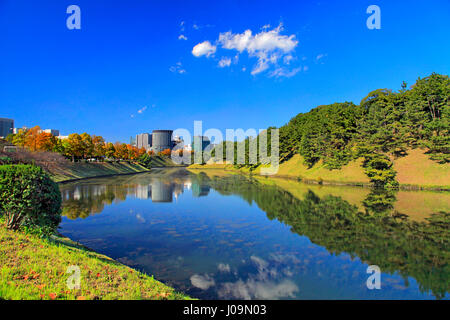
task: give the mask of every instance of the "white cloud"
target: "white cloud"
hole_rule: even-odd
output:
[[[185,35],[181,34],[182,35],[179,35],[178,39],[181,40],[187,40],[188,39]]]
[[[215,280],[208,275],[201,276],[203,275],[194,274],[194,275],[190,277],[191,284],[194,286],[203,290],[206,290],[211,287],[215,285]]]
[[[142,114],[147,108],[147,106],[145,106],[137,111],[139,112],[137,113]]]
[[[216,46],[211,44],[209,41],[204,41],[204,42],[197,44],[192,50],[192,54],[197,57],[201,57],[201,56],[205,55],[208,57],[215,53],[216,51]]]
[[[279,78],[280,77],[287,77],[287,78],[291,77],[295,75],[303,69],[300,67],[292,70],[288,70],[284,68],[278,68],[271,72],[270,76],[273,77]]]
[[[145,111],[146,111],[148,107],[146,106],[143,107],[137,111],[137,114],[141,114]],[[131,114],[130,116],[131,118],[135,118],[136,115],[135,114]],[[156,105],[151,106],[153,107]]]
[[[183,67],[181,62],[177,62],[175,66],[171,66],[169,69],[171,72],[176,73],[182,74],[186,73],[186,71]]]
[[[326,54],[319,54],[318,56],[317,54],[316,61],[318,61],[322,59],[328,55]]]
[[[276,50],[280,50],[287,53],[293,50],[297,46],[298,42],[295,38],[295,35],[286,36],[279,33],[283,30],[281,23],[277,28],[267,31],[261,31],[260,33],[253,35],[251,30],[247,30],[243,33],[239,34],[234,34],[230,31],[219,34],[219,41],[224,49],[234,49],[240,52],[247,50],[249,54],[258,56],[260,52],[270,53]]]
[[[240,54],[246,51],[249,57],[254,57],[258,60],[251,70],[251,74],[255,75],[265,71],[272,67],[280,68],[280,64],[289,64],[295,59],[292,54],[299,43],[294,34],[290,35],[285,35],[281,34],[283,30],[282,23],[277,27],[270,30],[270,25],[266,25],[262,27],[260,32],[255,34],[249,29],[241,33],[233,33],[230,31],[219,34],[219,38],[213,46],[208,40],[198,44],[193,48],[192,52],[194,56],[199,57],[205,55],[208,57],[216,52],[218,46],[224,49],[237,51],[236,57],[233,61],[237,63]],[[274,73],[279,76],[294,76],[299,70],[295,69],[290,71],[281,69]],[[219,62],[219,67],[223,67],[230,66],[232,62],[230,58],[222,58]]]
[[[226,57],[223,58],[219,61],[218,66],[222,68],[227,67],[229,67],[231,64],[231,59]]]
[[[283,58],[283,62],[288,65],[290,64],[293,59],[294,61],[294,57],[292,55],[288,55]]]

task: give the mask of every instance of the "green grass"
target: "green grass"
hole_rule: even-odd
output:
[[[155,155],[151,157],[151,159],[150,163],[151,167],[175,167],[179,166],[172,161],[170,157],[161,156],[157,156]]]
[[[9,230],[0,225],[0,299],[37,299],[50,300],[54,299],[71,300],[90,300],[94,299],[111,300],[120,299],[133,300],[150,299],[161,300],[190,299],[185,295],[180,293],[149,276],[119,263],[103,255],[96,253],[74,243],[68,239],[58,238],[47,240],[31,235]],[[67,281],[71,274],[66,273],[68,266],[77,265],[81,271],[81,281],[79,289],[68,289]]]
[[[137,163],[122,161],[120,162],[95,162],[89,163],[81,162],[71,163],[73,162],[60,163],[50,168],[46,168],[55,182],[60,182],[78,179],[121,174],[129,174],[149,171],[150,170]],[[152,156],[150,164],[151,167],[178,167],[169,157],[157,156]]]
[[[440,164],[431,160],[424,150],[419,149],[409,150],[407,156],[393,159],[393,166],[397,173],[396,179],[399,183],[402,189],[410,190],[450,190],[450,164]],[[357,185],[366,186],[370,185],[370,179],[366,176],[362,167],[362,158],[352,161],[340,169],[330,170],[325,167],[321,160],[310,169],[305,165],[303,159],[300,155],[296,154],[290,159],[280,164],[278,172],[272,177],[279,177],[297,179],[307,182],[321,182],[325,184],[348,185]],[[206,165],[192,165],[187,168],[192,169],[212,169],[238,172],[246,174],[249,173],[248,168],[235,169],[231,164],[208,164]],[[252,172],[259,175],[261,166]]]
[[[340,169],[330,170],[325,167],[321,161],[320,161],[309,169],[304,163],[303,158],[299,155],[294,155],[292,158],[285,162],[281,163],[277,176],[296,177],[308,180],[336,182],[347,184],[369,184],[370,182],[369,178],[365,175],[363,168],[361,166],[362,159],[352,161]]]
[[[418,149],[408,150],[408,155],[394,160],[394,168],[397,172],[396,178],[400,184],[411,186],[419,186],[432,188],[440,187],[443,189],[450,190],[450,163],[441,164],[429,159],[429,155],[425,154],[425,150]]]
[[[74,163],[68,162],[48,169],[51,177],[55,182],[60,182],[69,180],[101,176],[120,174],[128,174],[148,171],[149,170],[137,163],[130,163],[122,161],[123,162],[115,162],[107,163],[109,162],[89,163],[80,163],[78,162]]]

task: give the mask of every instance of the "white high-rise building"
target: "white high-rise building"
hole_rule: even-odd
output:
[[[136,135],[136,145],[139,149],[144,148],[147,150],[149,150],[152,144],[152,136],[148,133],[144,133]]]

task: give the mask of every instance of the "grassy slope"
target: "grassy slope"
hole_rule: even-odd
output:
[[[415,149],[409,151],[407,156],[394,160],[394,168],[397,172],[397,179],[400,184],[409,185],[416,185],[432,187],[433,186],[445,186],[450,188],[450,164],[440,164],[429,159],[428,155],[424,153],[426,151],[419,149]]]
[[[135,163],[119,162],[121,163],[74,163],[68,162],[50,169],[49,168],[52,179],[57,182],[74,179],[85,178],[99,176],[119,174],[134,173],[149,171],[144,167]]]
[[[352,161],[338,170],[330,170],[324,167],[323,163],[321,161],[310,168],[304,165],[303,158],[299,155],[294,155],[291,159],[281,164],[277,176],[298,177],[308,180],[319,180],[352,184],[353,183],[360,183],[367,184],[371,182],[365,174],[361,166],[362,159]]]
[[[424,150],[419,149],[409,150],[409,155],[394,160],[394,168],[397,172],[397,181],[404,186],[414,186],[432,189],[450,189],[450,164],[440,164],[429,159]],[[369,178],[365,174],[363,168],[361,167],[362,159],[352,161],[338,170],[327,170],[321,161],[311,168],[304,165],[302,157],[297,154],[287,161],[280,164],[279,170],[276,176],[294,178],[301,178],[305,180],[318,181],[322,180],[324,183],[345,184],[355,184],[366,185],[370,184]],[[188,168],[195,169],[222,169],[228,171],[232,171],[248,173],[248,169],[234,169],[232,165],[218,164],[210,164],[206,165],[192,165]],[[259,167],[254,171],[259,175]]]
[[[312,180],[328,182],[336,182],[344,184],[369,184],[370,182],[368,178],[364,173],[360,165],[362,161],[361,159],[351,162],[339,170],[327,170],[321,162],[320,162],[311,168],[309,168],[303,164],[303,158],[299,155],[294,155],[291,159],[280,164],[278,172],[275,176],[294,178],[301,178],[307,180]],[[235,169],[232,165],[226,164],[213,164],[201,165],[195,164],[188,167],[191,169],[219,169],[244,173],[250,173],[248,168]],[[260,168],[257,168],[253,173],[260,174]]]
[[[149,170],[142,166],[136,163],[130,163],[123,161],[119,162],[114,162],[110,163],[106,162],[82,163],[79,162],[75,163],[69,162],[57,165],[49,169],[52,179],[57,182],[75,179],[85,178],[118,174],[123,174],[144,172]],[[151,160],[151,167],[174,167],[178,166],[172,162],[170,158],[158,156],[153,156]]]
[[[149,276],[119,263],[107,257],[88,250],[76,245],[68,239],[57,238],[53,240],[44,240],[34,236],[8,230],[4,226],[0,226],[0,244],[2,249],[0,253],[0,299],[75,299],[81,300],[90,299],[187,299],[185,295],[174,292],[174,290]],[[80,289],[68,289],[66,282],[71,274],[66,274],[66,269],[72,265],[78,265],[81,271],[81,280]]]
[[[175,167],[180,166],[176,164],[168,157],[160,156],[156,156],[156,155],[151,157],[151,161],[150,163],[151,167]]]

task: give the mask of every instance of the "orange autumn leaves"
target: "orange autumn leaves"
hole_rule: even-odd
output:
[[[52,151],[57,144],[57,138],[52,135],[51,133],[47,133],[42,131],[38,125],[26,131],[20,130],[14,137],[14,141],[13,141],[16,145],[23,146],[33,151]]]
[[[57,152],[73,160],[78,159],[89,159],[93,158],[100,159],[104,157],[127,160],[136,160],[147,151],[143,148],[138,148],[130,144],[115,142],[117,143],[105,142],[104,137],[82,133],[83,134],[74,133],[70,134],[66,139],[60,139],[47,132],[42,131],[39,125],[27,130],[20,129],[18,133],[11,135],[8,140],[18,146],[24,147],[32,151],[50,151]]]

